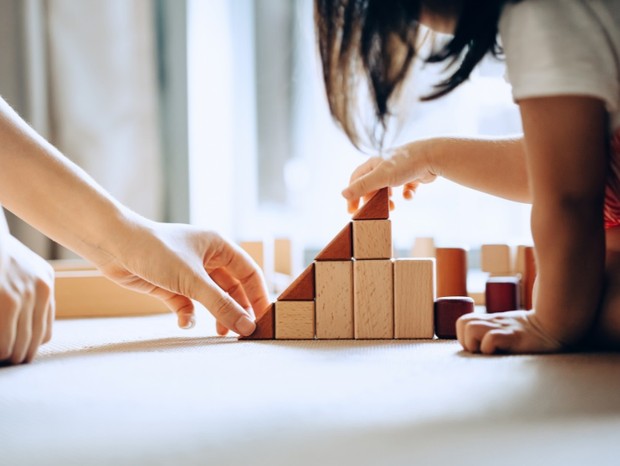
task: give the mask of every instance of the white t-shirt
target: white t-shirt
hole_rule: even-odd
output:
[[[523,0],[517,3],[508,3],[501,16],[499,27],[501,41],[506,55],[507,76],[512,86],[514,99],[559,95],[585,95],[599,98],[604,101],[609,112],[612,129],[620,128],[620,0]]]

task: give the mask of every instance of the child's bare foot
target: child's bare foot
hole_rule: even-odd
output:
[[[487,354],[504,353],[545,353],[558,352],[562,350],[562,344],[546,334],[537,322],[534,311],[518,310],[494,314],[468,314],[460,318],[457,322],[457,336],[464,349],[471,352]]]

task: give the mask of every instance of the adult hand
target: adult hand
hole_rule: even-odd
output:
[[[106,275],[122,285],[137,291],[150,294],[162,300],[178,317],[178,323],[181,328],[192,328],[195,322],[193,300],[200,302],[216,317],[218,334],[226,334],[229,329],[245,337],[255,330],[255,316],[260,317],[267,309],[269,302],[265,283],[259,268],[246,253],[214,232],[206,231],[188,225],[155,223],[139,218],[134,220],[125,237],[119,240],[121,245],[114,257],[107,262],[97,264]]]
[[[30,362],[34,357],[40,345],[50,341],[55,311],[53,294],[54,286],[54,272],[49,264],[13,237],[8,234],[0,234],[0,365]]]
[[[420,183],[429,183],[435,180],[437,176],[429,161],[431,140],[423,140],[414,142],[398,148],[387,158],[375,157],[371,158],[354,170],[351,176],[349,185],[342,193],[348,203],[348,209],[350,213],[355,212],[359,205],[360,198],[368,199],[378,190],[384,187],[394,187],[403,186],[403,197],[411,200]]]

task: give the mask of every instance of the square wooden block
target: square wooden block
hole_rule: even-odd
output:
[[[390,259],[392,256],[392,232],[390,220],[359,220],[353,222],[353,257],[356,259]]]
[[[352,339],[354,335],[353,328],[353,261],[347,261],[315,262],[316,304],[316,335],[318,339]]]
[[[395,339],[432,339],[434,334],[434,308],[435,290],[434,286],[435,264],[434,259],[400,259],[394,261],[394,319]]]
[[[314,301],[278,301],[276,304],[275,339],[314,339],[315,333],[315,305]]]
[[[509,245],[505,244],[485,244],[481,246],[480,254],[481,266],[482,271],[487,272],[493,275],[506,275],[510,274],[512,270],[511,261],[511,250]]]
[[[354,264],[354,333],[356,339],[392,339],[394,335],[393,276],[392,260],[356,260]]]

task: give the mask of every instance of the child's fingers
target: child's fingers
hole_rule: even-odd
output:
[[[403,186],[403,197],[408,200],[414,199],[413,198],[418,186],[418,183],[412,182],[408,182],[410,183],[405,183]]]
[[[353,214],[358,210],[360,202],[359,198],[347,201],[347,210],[349,214]]]
[[[517,339],[515,334],[512,330],[494,329],[485,333],[480,345],[480,352],[488,355],[500,352],[506,352],[504,353],[512,352],[514,343]]]

